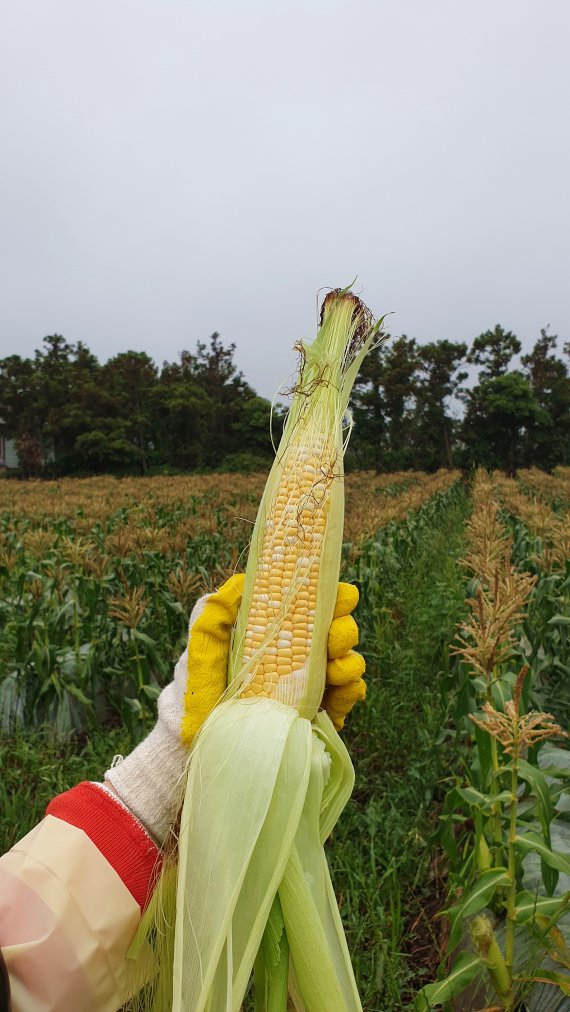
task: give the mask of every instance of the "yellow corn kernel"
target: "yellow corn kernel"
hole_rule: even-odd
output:
[[[259,692],[259,673],[263,679],[263,694],[280,698],[278,679],[304,671],[311,644],[310,618],[315,612],[320,560],[319,550],[328,510],[327,484],[322,480],[320,460],[298,447],[295,452],[299,465],[290,462],[299,478],[280,487],[273,503],[273,513],[265,528],[246,633],[243,660],[255,658],[257,669],[243,692],[245,697]],[[313,545],[313,535],[318,537],[317,545]],[[267,602],[268,587],[272,608]],[[277,663],[269,665],[270,658]]]

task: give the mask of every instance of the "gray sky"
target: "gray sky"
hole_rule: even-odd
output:
[[[121,350],[146,350],[159,364],[219,330],[225,343],[236,341],[238,364],[257,391],[270,396],[294,366],[293,341],[314,334],[317,289],[349,283],[356,274],[364,299],[376,315],[393,310],[391,329],[423,341],[469,339],[498,322],[515,331],[527,350],[547,322],[563,341],[570,337],[570,86],[570,4],[565,0],[326,0],[209,0],[19,0],[3,4],[0,19],[0,355],[31,354],[48,332],[83,341],[103,360]]]

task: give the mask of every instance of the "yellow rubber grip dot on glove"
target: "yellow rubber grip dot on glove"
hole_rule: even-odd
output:
[[[333,621],[329,630],[326,687],[322,703],[338,731],[343,728],[346,717],[357,701],[365,699],[366,685],[362,678],[366,667],[364,657],[352,649],[358,641],[359,635],[356,623],[350,614],[357,606],[359,598],[359,591],[354,585],[339,583]]]
[[[365,672],[366,668],[364,656],[351,649],[348,653],[336,659],[330,660],[327,665],[327,672],[326,679],[327,685],[345,685],[351,682],[358,681]]]
[[[346,717],[357,701],[365,699],[366,693],[366,686],[365,681],[361,678],[356,681],[352,681],[344,685],[330,685],[326,688],[323,699],[323,705],[332,721],[334,726],[337,731],[343,728]]]
[[[244,574],[235,574],[218,591],[208,597],[202,613],[193,624],[189,636],[187,662],[188,674],[184,699],[184,708],[181,727],[181,741],[188,748],[201,726],[225,691],[227,683],[228,654],[233,629],[243,594]]]
[[[336,619],[350,614],[356,607],[359,601],[359,592],[356,586],[342,582],[338,583],[337,598],[333,618]]]
[[[336,659],[348,653],[358,642],[359,636],[358,627],[354,619],[351,615],[346,615],[342,617],[334,619],[330,628],[328,640],[328,656],[331,660]]]

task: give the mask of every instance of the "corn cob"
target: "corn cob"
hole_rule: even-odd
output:
[[[261,694],[293,703],[303,683],[310,651],[314,626],[320,558],[319,544],[324,536],[329,503],[326,484],[316,450],[302,446],[288,453],[285,469],[299,475],[280,487],[275,503],[274,518],[266,521],[261,559],[256,572],[242,660],[247,661],[260,652],[254,674],[243,693],[245,697]],[[263,643],[272,624],[278,624],[278,632],[266,647]],[[298,589],[293,589],[296,577],[299,583]]]
[[[375,332],[368,309],[351,293],[335,290],[324,299],[319,336],[309,348],[300,345],[301,367],[293,404],[259,510],[253,534],[242,603],[230,665],[230,681],[237,677],[242,684],[240,695],[246,698],[266,696],[295,707],[301,715],[312,720],[323,697],[326,662],[326,638],[333,614],[340,560],[344,514],[342,421],[356,373]]]

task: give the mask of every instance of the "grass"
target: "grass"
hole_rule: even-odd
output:
[[[50,735],[50,730],[20,732],[16,737],[0,741],[0,767],[2,774],[0,781],[0,853],[4,853],[35,826],[43,817],[45,809],[51,798],[84,780],[101,781],[115,754],[124,754],[130,750],[128,734],[122,729],[100,731],[85,739],[64,745],[54,743]]]
[[[433,827],[433,801],[451,758],[440,743],[447,704],[440,687],[449,669],[448,645],[464,606],[464,579],[456,562],[463,549],[463,526],[468,507],[467,496],[460,490],[451,506],[422,531],[400,570],[381,567],[388,576],[381,584],[374,580],[361,588],[366,607],[359,610],[364,652],[369,647],[367,702],[349,719],[346,740],[356,768],[356,790],[335,831],[328,856],[364,1008],[369,1012],[390,1012],[408,1007],[416,990],[431,977],[438,958],[425,908],[429,906],[437,881],[433,876],[433,855],[428,840]]]

